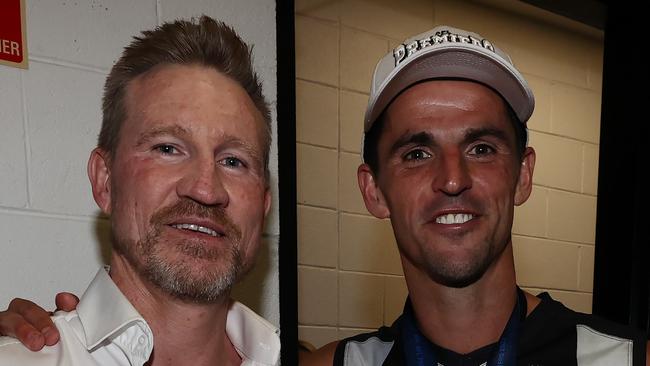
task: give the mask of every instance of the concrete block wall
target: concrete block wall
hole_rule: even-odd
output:
[[[531,292],[547,291],[576,310],[590,312],[592,296],[603,43],[602,36],[577,32],[543,20],[469,1],[435,0],[412,0],[397,2],[386,0],[296,0],[296,47],[299,291],[299,336],[317,346],[392,322],[401,312],[407,292],[390,223],[372,218],[365,208],[357,186],[356,169],[359,164],[363,114],[366,106],[372,71],[377,60],[406,38],[441,24],[472,30],[486,37],[508,52],[530,83],[536,96],[537,105],[530,123],[530,144],[537,152],[533,194],[526,204],[516,209],[513,237],[518,283]]]
[[[165,21],[205,14],[224,21],[234,27],[245,40],[254,45],[255,67],[263,80],[264,90],[275,114],[276,89],[275,2],[271,0],[210,1],[196,0],[26,0],[27,30],[30,63],[28,71],[0,66],[0,266],[0,310],[15,296],[28,298],[52,309],[55,293],[64,290],[81,294],[99,266],[109,258],[109,224],[94,204],[86,174],[86,164],[90,151],[95,145],[101,121],[101,97],[105,76],[132,37]],[[266,226],[265,244],[256,269],[235,291],[235,295],[277,325],[279,321],[278,280],[277,272],[278,212],[276,204]],[[277,151],[272,143],[271,166],[274,202],[277,202]]]

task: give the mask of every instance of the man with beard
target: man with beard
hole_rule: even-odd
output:
[[[32,352],[11,338],[0,338],[0,365],[276,365],[279,358],[279,339],[277,329],[243,305],[230,299],[230,289],[253,265],[260,244],[264,221],[270,206],[268,159],[270,140],[270,114],[257,77],[252,68],[249,48],[230,27],[204,16],[196,22],[176,21],[145,32],[128,46],[107,77],[103,102],[103,120],[97,147],[89,154],[88,171],[94,198],[101,210],[111,218],[113,245],[110,269],[100,269],[81,299],[75,312],[57,312],[52,318],[61,339],[55,346]],[[46,341],[37,335],[36,344]]]
[[[363,156],[364,162],[358,169],[358,181],[366,207],[376,217],[391,220],[409,293],[403,313],[392,326],[332,343],[305,357],[305,364],[352,365],[646,365],[646,337],[633,330],[592,316],[571,311],[545,293],[537,297],[518,289],[516,282],[511,233],[515,206],[523,204],[531,193],[536,151],[527,146],[527,121],[534,110],[534,97],[527,83],[506,54],[480,35],[445,26],[441,26],[407,40],[380,60],[375,70],[365,117]]]

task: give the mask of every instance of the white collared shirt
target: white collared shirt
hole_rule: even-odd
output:
[[[20,365],[47,366],[88,366],[92,365],[111,366],[141,366],[150,358],[154,342],[152,331],[146,322],[116,286],[104,269],[100,269],[82,297],[75,312],[57,312],[52,318],[61,335],[59,342],[53,346],[47,346],[38,352],[32,352],[15,339],[7,337],[0,337],[0,366],[16,366]],[[232,300],[227,314],[226,333],[242,360],[242,366],[270,366],[279,364],[280,347],[279,332],[277,328],[242,304]]]

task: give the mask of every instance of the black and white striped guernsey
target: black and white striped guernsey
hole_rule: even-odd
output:
[[[576,312],[567,308],[562,304],[552,299],[548,293],[538,295],[542,302],[525,318],[520,331],[517,349],[517,365],[525,366],[645,366],[647,335],[633,329],[590,315]],[[338,345],[334,359],[334,366],[398,366],[405,365],[399,334],[399,317],[391,327],[383,327],[375,332],[362,334],[342,340]],[[433,345],[437,353],[442,354],[439,365],[448,366],[481,366],[487,359],[495,345],[487,345],[467,355],[460,355]]]

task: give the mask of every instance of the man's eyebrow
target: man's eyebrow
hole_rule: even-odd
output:
[[[399,138],[390,148],[390,156],[405,146],[412,145],[417,145],[432,146],[436,144],[435,139],[431,133],[422,131],[424,132],[412,133],[406,133]],[[506,143],[509,139],[507,134],[504,130],[495,128],[485,127],[487,128],[472,128],[465,131],[464,141],[466,144],[487,136],[491,136]]]
[[[240,149],[244,151],[261,164],[262,160],[262,154],[258,151],[250,144],[238,137],[230,135],[226,135],[224,138],[225,142],[224,143],[225,146],[233,146]]]
[[[154,127],[149,129],[142,133],[138,139],[136,143],[136,147],[138,147],[147,144],[151,140],[159,136],[166,135],[181,137],[189,135],[189,131],[185,128],[179,125],[170,125],[172,126]]]
[[[405,146],[410,145],[423,145],[430,146],[435,144],[433,136],[427,132],[420,132],[416,133],[406,133],[393,143],[389,152],[391,156],[397,151]]]
[[[508,142],[509,140],[507,133],[502,129],[486,127],[487,128],[476,128],[468,129],[465,133],[464,141],[468,143],[474,141],[483,137],[488,137],[488,136],[496,138],[504,142]]]

